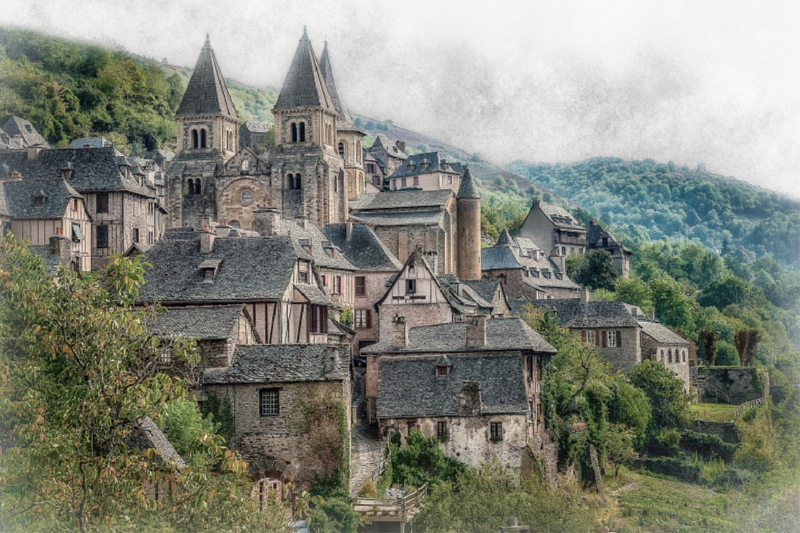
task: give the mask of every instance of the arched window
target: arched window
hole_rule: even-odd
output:
[[[233,133],[234,132],[230,131],[228,133],[228,148],[229,150],[233,150]]]
[[[360,141],[356,141],[356,158],[358,162],[361,162],[362,158],[362,148],[361,143]]]
[[[673,354],[672,349],[669,349],[668,352],[668,362],[671,363],[673,362]]]
[[[686,350],[683,350],[682,353],[682,362],[686,362]]]
[[[203,129],[202,131],[201,129],[200,140],[200,147],[203,148],[207,148],[207,133],[205,129]]]
[[[345,156],[345,152],[344,143],[340,142],[338,145],[338,152],[340,156],[340,157],[344,158]]]
[[[301,142],[305,142],[306,140],[305,123],[301,121],[299,129],[299,141]]]
[[[191,135],[192,133],[192,147],[195,149],[199,148],[199,143],[198,134],[197,130],[192,130]]]
[[[191,179],[189,179],[188,182],[188,193],[190,194],[194,194],[194,181]]]
[[[659,361],[664,360],[665,360],[665,356],[664,351],[665,350],[661,349],[660,352],[658,359]]]
[[[249,166],[249,161],[245,159],[245,160],[242,161],[241,166],[241,170],[245,171],[248,170]]]
[[[201,186],[201,180],[199,179],[198,178],[195,182],[195,194],[201,194],[202,191]]]
[[[297,173],[294,177],[294,183],[293,188],[297,190],[302,189],[301,173]]]
[[[295,123],[291,123],[291,142],[296,143],[294,142],[298,142],[298,135],[297,124]]]

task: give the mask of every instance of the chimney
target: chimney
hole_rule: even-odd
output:
[[[252,212],[254,216],[253,226],[253,230],[264,236],[276,236],[280,229],[280,211],[275,207],[263,207],[253,210]]]
[[[39,153],[43,150],[43,148],[39,146],[32,146],[27,148],[27,157],[29,160],[33,160],[37,158]]]
[[[215,230],[216,232],[216,236],[220,238],[224,238],[229,237],[232,227],[225,224],[221,224],[216,226]]]
[[[73,167],[72,162],[66,162],[64,166],[61,170],[61,178],[67,180],[71,178],[73,174]]]
[[[198,220],[200,228],[198,229],[201,231],[206,231],[211,228],[212,217],[205,214],[200,216]]]
[[[12,170],[8,175],[8,177],[6,181],[11,182],[21,181],[23,179],[22,174],[15,170]]]
[[[206,226],[202,232],[200,238],[201,253],[206,254],[211,253],[213,250],[215,235],[210,227]]]
[[[589,288],[584,287],[580,291],[580,299],[582,304],[587,306],[591,299],[591,292]]]
[[[565,256],[561,255],[558,247],[556,246],[551,252],[549,259],[553,262],[559,271],[564,272],[566,271],[565,262]]]
[[[405,150],[406,145],[405,141],[396,141],[396,145],[398,149],[402,152],[406,151]]]
[[[466,348],[475,348],[484,347],[486,344],[486,316],[473,316],[467,318],[466,325]]]
[[[532,208],[539,208],[540,206],[540,200],[536,199],[533,199],[532,202]]]
[[[308,229],[308,219],[309,218],[304,215],[302,215],[295,218],[299,226],[303,229]]]
[[[348,242],[351,240],[352,236],[352,232],[353,224],[351,219],[346,220],[346,241]]]
[[[652,310],[650,315],[651,321],[655,321],[655,313],[654,309]]]
[[[409,337],[407,321],[405,317],[395,315],[393,320],[392,341],[392,348],[404,348],[408,346]]]
[[[438,253],[435,251],[424,252],[424,256],[426,257],[429,264],[435,276],[439,274],[438,269]]]
[[[326,349],[323,358],[323,371],[325,375],[329,374],[335,371],[339,368],[340,360],[339,354],[339,350],[335,348],[330,349]]]

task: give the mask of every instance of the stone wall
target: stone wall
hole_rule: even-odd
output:
[[[369,310],[371,315],[370,328],[356,328],[356,334],[354,338],[355,353],[357,353],[362,342],[366,342],[375,343],[379,341],[380,321],[380,317],[374,306],[383,296],[387,290],[386,284],[391,277],[397,274],[397,272],[360,272],[355,275],[365,277],[365,296],[354,296],[354,309],[360,309]]]
[[[600,329],[595,329],[596,334],[596,338],[602,338],[603,331],[609,331],[613,332],[618,331],[621,333],[621,346],[615,347],[606,347],[598,346],[599,355],[604,359],[611,363],[616,370],[629,371],[633,366],[641,361],[641,336],[639,327],[619,327],[612,330]],[[584,330],[580,329],[572,329],[580,334]]]
[[[685,344],[665,344],[659,343],[654,339],[648,335],[643,333],[641,336],[641,346],[642,360],[653,360],[662,362],[665,366],[676,374],[684,382],[684,389],[687,393],[691,390],[690,364],[688,352],[689,352],[689,346]],[[670,350],[674,355],[671,361],[668,355]]]
[[[235,424],[235,433],[232,444],[233,449],[240,452],[250,466],[251,471],[269,470],[276,461],[291,465],[291,470],[298,480],[309,482],[316,476],[324,477],[345,466],[343,458],[349,457],[350,397],[350,381],[320,382],[215,385],[206,387],[207,394],[230,398]],[[259,408],[259,398],[261,389],[279,389],[279,416],[261,416]]]
[[[706,389],[713,387],[728,395],[730,404],[741,404],[752,400],[767,397],[769,389],[768,376],[763,372],[751,367],[706,367]]]
[[[380,314],[379,318],[380,322],[380,339],[390,339],[392,334],[392,321],[394,316],[397,315],[406,317],[406,321],[409,328],[420,326],[448,323],[452,322],[452,309],[449,303],[439,303],[435,304],[384,304],[380,306]]]

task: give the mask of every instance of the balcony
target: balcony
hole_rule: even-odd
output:
[[[556,236],[556,242],[560,244],[570,244],[581,245],[585,246],[588,244],[586,238],[581,237]]]

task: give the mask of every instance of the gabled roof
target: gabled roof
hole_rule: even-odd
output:
[[[502,295],[507,304],[507,301],[504,288],[500,280],[496,279],[482,279],[480,280],[461,280],[461,282],[475,292],[484,300],[490,304],[493,302],[495,296],[499,291]]]
[[[175,117],[185,116],[208,115],[223,115],[238,121],[238,116],[209,40],[208,35],[205,44],[202,49],[195,68],[190,79],[180,105]]]
[[[104,137],[100,136],[98,137],[83,138],[75,139],[70,142],[67,148],[84,148],[89,147],[93,148],[111,146],[114,144]]]
[[[282,88],[273,110],[287,110],[301,108],[310,108],[321,107],[338,113],[332,98],[329,93],[313,48],[304,27],[304,33],[300,40]]]
[[[154,190],[146,185],[140,185],[133,175],[129,176],[120,169],[130,164],[125,157],[119,159],[113,146],[97,148],[57,149],[42,150],[34,159],[30,159],[25,151],[0,151],[0,180],[13,171],[19,172],[24,180],[41,179],[47,180],[61,178],[61,170],[72,164],[72,176],[68,183],[76,190],[83,194],[91,192],[130,192],[145,196],[154,196]]]
[[[21,180],[1,183],[5,191],[6,203],[10,216],[15,219],[60,219],[64,217],[70,201],[72,198],[83,199],[81,195],[63,179],[52,179],[48,180]],[[35,206],[35,197],[43,197],[42,206]]]
[[[433,207],[446,207],[454,193],[449,189],[426,191],[422,190],[402,191],[385,191],[373,194],[364,194],[357,200],[349,205],[353,211],[372,211],[403,208],[420,210]]]
[[[528,272],[528,276],[522,278],[524,283],[539,288],[560,288],[579,289],[578,285],[568,278],[565,272],[561,272],[555,264],[545,255],[541,249],[532,239],[523,237],[512,237],[505,228],[495,245],[481,250],[481,270],[498,270],[523,269]]]
[[[384,357],[379,359],[379,376],[376,407],[378,418],[435,417],[464,415],[460,402],[465,381],[480,389],[479,415],[506,414],[526,414],[528,407],[523,361],[518,352],[490,354],[453,354],[441,356]],[[449,366],[448,376],[437,377],[437,366]]]
[[[251,132],[264,133],[269,131],[273,124],[270,122],[248,121],[245,121],[242,127],[246,129]]]
[[[591,301],[586,305],[582,303],[580,299],[562,299],[536,300],[528,302],[535,307],[549,307],[554,311],[559,320],[562,327],[579,328],[630,327],[640,327],[639,321],[632,316],[624,303],[620,302],[598,301]]]
[[[266,384],[297,382],[332,381],[343,381],[349,378],[350,348],[345,344],[286,344],[282,345],[240,345],[236,347],[230,366],[226,367],[209,369],[204,372],[203,381],[204,385],[215,384],[260,383]]]
[[[396,140],[391,140],[380,134],[376,136],[375,141],[370,148],[370,153],[374,150],[381,150],[386,152],[389,156],[405,160],[409,157],[406,153],[398,148]],[[378,153],[373,155],[379,155]]]
[[[381,240],[377,236],[370,227],[364,224],[353,223],[350,241],[346,238],[346,224],[335,224],[327,225],[322,231],[325,236],[338,247],[350,262],[361,271],[386,272],[398,271],[403,268],[403,263],[398,260]]]
[[[584,230],[585,228],[578,223],[574,216],[561,206],[550,204],[536,200],[534,199],[531,211],[537,207],[544,213],[553,224],[559,227],[572,229],[575,230]]]
[[[362,353],[380,354],[385,353],[453,353],[507,351],[516,350],[550,354],[555,354],[557,350],[521,319],[515,318],[492,318],[486,320],[486,346],[466,348],[466,322],[456,322],[409,328],[409,341],[407,346],[399,348],[393,347],[391,339],[384,339],[378,343],[362,349]]]
[[[313,259],[319,267],[354,271],[358,269],[343,255],[342,251],[328,245],[332,243],[316,226],[310,223],[303,225],[295,220],[283,219],[280,223],[278,234],[290,237],[294,245],[298,257],[305,259]],[[310,245],[312,253],[308,253],[300,241],[304,241]],[[325,250],[333,250],[333,257],[327,254]]]
[[[151,333],[164,338],[173,338],[180,337],[204,340],[238,339],[238,330],[239,320],[245,315],[244,304],[233,304],[231,305],[205,306],[175,307],[165,308],[150,327]]]
[[[670,344],[689,345],[689,341],[660,323],[652,321],[639,321],[643,334],[647,334],[657,342],[661,344]]]
[[[504,228],[494,246],[497,247],[508,246],[512,246],[516,243],[513,242],[509,232],[507,228]]]
[[[156,424],[148,417],[146,417],[136,422],[127,439],[128,446],[142,450],[153,449],[159,452],[159,456],[158,463],[174,464],[177,468],[181,469],[185,467],[186,463]]]
[[[347,109],[339,97],[332,68],[328,50],[327,41],[325,41],[324,48],[319,62],[319,66],[328,92],[333,103],[335,110],[339,113],[338,130],[359,131],[352,122]]]
[[[429,152],[408,156],[404,163],[399,165],[390,178],[397,178],[420,175],[437,172],[443,172],[457,175],[460,173],[452,168],[450,164],[443,158],[439,152]]]
[[[39,146],[40,147],[49,149],[50,145],[46,141],[29,121],[25,119],[12,115],[1,129],[11,137],[21,137],[23,144],[23,148]]]
[[[13,137],[7,134],[4,130],[0,129],[0,150],[20,150],[25,148],[23,144],[24,140],[20,137]]]
[[[163,239],[146,252],[145,258],[154,266],[145,273],[146,282],[140,291],[139,302],[189,303],[238,302],[282,299],[290,288],[292,275],[298,257],[290,238],[283,236],[274,237],[226,238],[215,238],[212,252],[204,254],[200,252],[200,239],[186,233],[176,235],[194,237],[185,239],[177,238]],[[204,283],[204,274],[199,267],[202,262],[211,259],[221,260],[212,283]]]
[[[466,167],[457,195],[457,199],[480,199],[480,195],[469,167]]]
[[[593,220],[592,220],[588,229],[586,239],[590,248],[622,248],[626,253],[633,254],[625,247],[609,232]],[[602,238],[608,239],[608,244],[604,247],[602,244]]]

